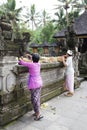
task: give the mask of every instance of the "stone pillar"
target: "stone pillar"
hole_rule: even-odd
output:
[[[21,116],[27,112],[28,112],[30,108],[29,107],[29,97],[28,99],[25,93],[24,88],[24,87],[22,83],[19,79],[19,74],[17,73],[15,73],[14,68],[17,64],[18,61],[17,60],[15,56],[3,56],[5,57],[0,57],[0,125],[3,125]],[[25,79],[27,79],[26,76]]]
[[[19,77],[18,73],[16,73],[14,72],[14,68],[17,64],[17,57],[21,55],[25,49],[24,50],[24,45],[25,39],[19,41],[14,40],[14,41],[11,40],[12,34],[12,30],[10,24],[4,23],[0,21],[0,125],[3,125],[17,118],[27,112],[29,109],[30,108],[28,104],[29,104],[29,102],[25,93],[23,85],[20,80],[20,83],[18,77]]]
[[[48,47],[44,47],[43,50],[44,48],[44,54],[49,54],[49,50]]]
[[[56,46],[57,47],[54,47],[55,52],[58,56],[58,53],[60,49],[60,48]]]
[[[38,48],[37,47],[33,47],[32,49],[33,51],[31,52],[35,53],[38,53]]]
[[[16,77],[14,73],[13,72],[13,68],[16,63],[17,65],[17,62],[16,57],[12,56],[6,56],[2,57],[4,58],[0,57],[0,82],[1,80],[0,85],[0,91],[8,92],[12,91],[14,87],[16,84]]]

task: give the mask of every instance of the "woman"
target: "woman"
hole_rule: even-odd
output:
[[[40,65],[39,60],[40,58],[38,54],[32,54],[32,56],[28,54],[28,57],[29,55],[31,60],[32,58],[32,61],[31,62],[27,62],[21,58],[19,60],[19,64],[24,66],[28,67],[29,71],[30,76],[29,74],[28,85],[28,87],[31,93],[31,100],[34,110],[35,113],[33,115],[36,117],[33,119],[38,120],[39,120],[44,117],[40,115],[40,96],[42,84],[42,79],[40,73]]]
[[[65,67],[65,86],[68,91],[68,94],[67,92],[66,96],[73,96],[74,92],[74,70],[72,60],[72,51],[70,50],[68,50],[66,56],[66,60],[63,56],[63,63]]]

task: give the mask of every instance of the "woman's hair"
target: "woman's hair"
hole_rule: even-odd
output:
[[[32,53],[32,58],[33,62],[38,62],[40,58],[39,54],[35,53],[33,55]]]

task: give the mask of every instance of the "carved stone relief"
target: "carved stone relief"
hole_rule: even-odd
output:
[[[16,84],[16,79],[15,75],[11,72],[6,76],[6,90],[8,91],[12,91],[14,88]]]

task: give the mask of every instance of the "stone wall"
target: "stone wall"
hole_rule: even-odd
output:
[[[80,56],[79,61],[79,70],[80,76],[85,77],[83,78],[87,77],[87,51],[86,53],[82,53]]]
[[[9,60],[4,64],[0,66],[1,67],[0,70],[2,70],[0,77],[0,125],[3,125],[10,122],[11,121],[23,115],[27,112],[32,109],[30,98],[30,93],[27,87],[28,70],[27,68],[16,64],[17,61],[15,59],[13,63],[12,58],[11,60],[12,62],[9,64],[8,62]],[[43,84],[41,96],[41,103],[42,103],[58,95],[63,92],[63,75],[64,71],[63,67],[61,63],[52,63],[48,64],[43,63],[41,66],[41,74],[43,82]],[[2,67],[3,65],[3,69],[1,69]],[[11,59],[11,56],[10,57]],[[6,57],[5,58],[6,60]]]

